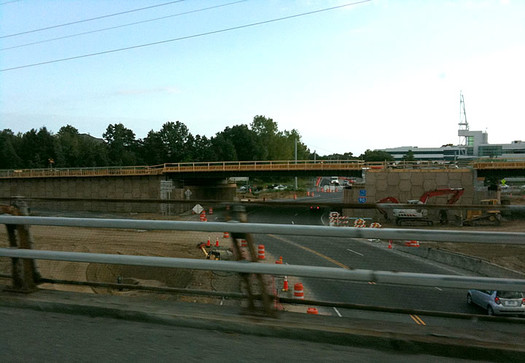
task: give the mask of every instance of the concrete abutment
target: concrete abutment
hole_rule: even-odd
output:
[[[464,193],[455,205],[471,205],[479,202],[483,199],[494,198],[483,184],[483,178],[478,178],[476,170],[472,169],[421,169],[405,170],[388,169],[374,170],[364,170],[364,177],[365,183],[356,185],[349,188],[345,188],[343,200],[344,204],[373,204],[386,197],[394,197],[401,203],[406,203],[410,200],[418,200],[423,193],[436,189],[451,188],[464,188]],[[349,217],[362,218],[368,218],[375,221],[382,220],[382,215],[375,209],[344,209],[343,214]],[[431,199],[427,204],[445,204],[451,195],[443,195]],[[428,216],[432,220],[439,220],[438,210],[431,209]],[[448,220],[453,220],[460,211],[448,210]],[[393,217],[390,209],[388,217]]]
[[[176,214],[181,213],[194,207],[191,203],[170,204],[169,208],[158,202],[147,203],[140,201],[150,199],[158,200],[162,199],[171,201],[184,200],[208,200],[233,201],[235,194],[235,184],[228,184],[225,179],[208,179],[205,184],[201,181],[183,180],[185,181],[171,180],[166,174],[157,176],[118,176],[92,177],[4,179],[0,180],[0,198],[6,200],[16,196],[22,196],[27,199],[36,198],[29,202],[32,209],[44,210],[104,212],[147,213],[165,213],[168,209],[170,214]],[[39,200],[37,198],[57,198],[72,199],[71,201],[61,201]],[[124,201],[118,202],[110,202],[119,199],[137,200],[137,203]],[[77,201],[73,199],[85,199],[84,201]]]

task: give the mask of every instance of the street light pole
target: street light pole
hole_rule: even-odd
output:
[[[297,138],[295,138],[295,164],[297,164]],[[298,188],[298,184],[297,175],[295,178],[295,190],[299,189]]]

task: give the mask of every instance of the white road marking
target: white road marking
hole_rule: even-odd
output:
[[[440,291],[442,291],[444,290],[438,287],[436,287],[434,288]]]
[[[358,255],[363,256],[364,256],[364,255],[356,251],[349,249],[346,250],[349,251]]]
[[[333,307],[334,310],[338,316],[338,317],[342,317],[342,316],[338,310],[336,309],[338,308]]]

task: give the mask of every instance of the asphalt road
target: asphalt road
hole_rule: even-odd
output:
[[[276,257],[281,255],[285,263],[300,265],[406,272],[412,272],[433,274],[472,275],[469,271],[459,269],[404,253],[388,248],[386,242],[347,238],[264,235],[254,235],[256,243],[264,244],[267,252]],[[308,278],[301,278],[307,299],[343,303],[370,305],[380,307],[469,314],[485,314],[481,310],[466,303],[466,291],[461,289],[450,289],[437,287],[417,287],[377,284],[373,282],[363,283],[347,282],[335,280]],[[382,319],[386,321],[411,322],[417,325],[435,324],[471,327],[486,324],[487,328],[495,328],[501,331],[508,331],[517,328],[511,324],[496,322],[485,323],[477,320],[450,320],[434,317],[422,317],[412,314],[395,314],[385,313],[381,315],[348,309],[319,307],[320,313],[338,316],[368,316],[372,319]],[[299,208],[292,207],[268,208],[252,208],[247,210],[249,222],[259,223],[303,224],[310,225],[327,225],[329,208],[314,212],[303,206]],[[311,201],[313,206],[320,202],[342,202],[342,192],[337,193],[322,193],[313,198],[302,198],[297,201]],[[517,329],[523,329],[524,325],[520,324]]]
[[[279,338],[229,333],[208,329],[198,329],[100,317],[93,317],[11,308],[0,307],[0,361],[5,362],[197,362],[258,362],[279,361],[344,362],[348,361],[369,362],[387,361],[392,362],[450,362],[467,361],[454,358],[438,357],[425,354],[409,354],[392,351],[382,351],[364,348]]]

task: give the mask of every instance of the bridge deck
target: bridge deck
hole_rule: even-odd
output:
[[[361,160],[320,160],[316,161],[308,160],[287,160],[285,161],[238,161],[216,162],[178,163],[169,163],[151,166],[111,167],[79,168],[57,168],[35,169],[0,170],[0,179],[23,178],[52,178],[85,177],[132,176],[160,175],[177,173],[182,174],[208,173],[212,174],[248,172],[289,172],[300,171],[322,172],[333,171],[336,176],[338,172],[351,171],[355,172],[367,169],[378,170],[385,169],[406,170],[421,169],[450,169],[459,167],[454,163],[432,162],[403,162],[399,163],[387,162],[365,162]],[[517,170],[525,172],[525,160],[500,160],[496,161],[477,161],[470,163],[467,167],[479,170]]]

